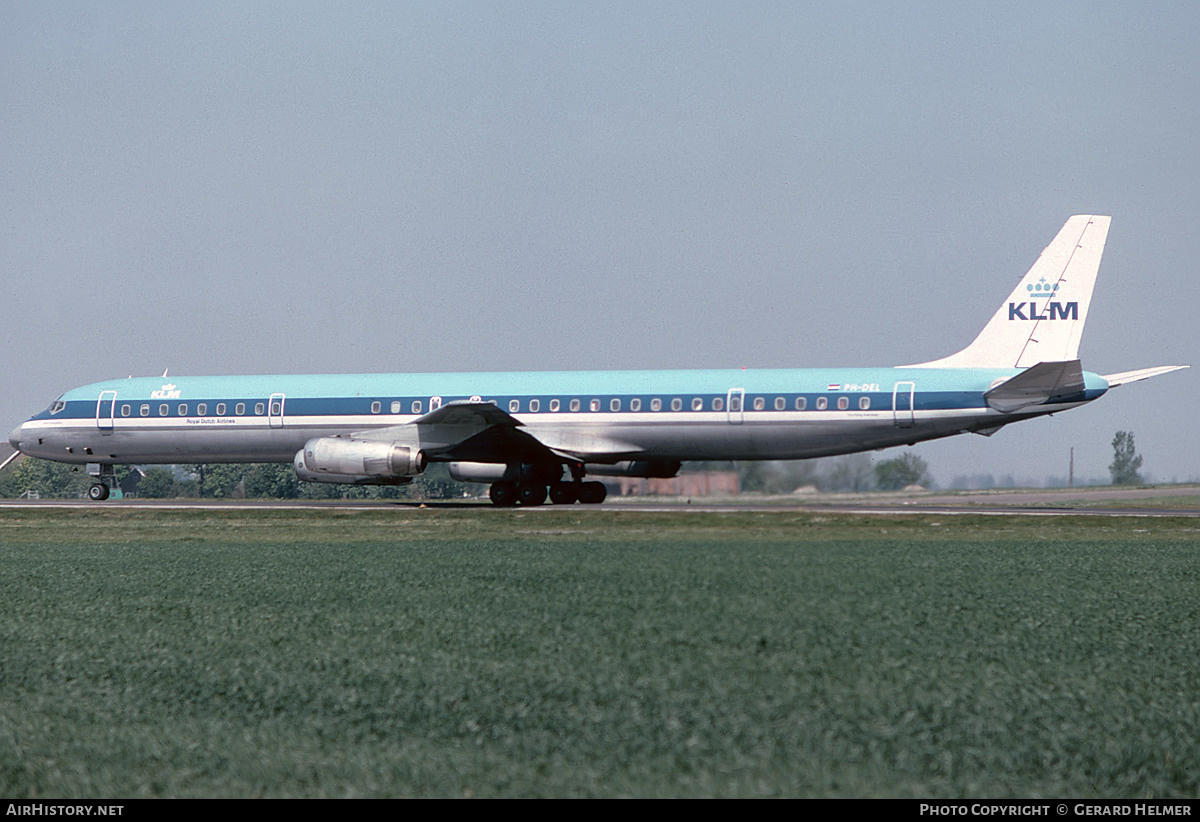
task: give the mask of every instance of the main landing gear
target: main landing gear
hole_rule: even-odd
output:
[[[508,507],[520,504],[526,506],[535,506],[544,504],[548,497],[553,504],[570,504],[576,502],[587,504],[599,504],[605,500],[607,493],[606,487],[602,482],[574,480],[569,482],[557,481],[549,483],[503,481],[492,483],[489,492],[489,497],[496,506]]]

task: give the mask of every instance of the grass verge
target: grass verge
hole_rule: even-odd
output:
[[[788,513],[723,514],[412,509],[357,512],[86,511],[0,511],[0,794],[15,797],[685,796],[1194,797],[1200,794],[1200,566],[1194,522],[1174,519],[861,517]]]

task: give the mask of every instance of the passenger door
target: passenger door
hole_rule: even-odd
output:
[[[913,427],[914,421],[915,383],[910,381],[901,381],[894,384],[893,393],[893,403],[894,425],[902,428]]]
[[[284,424],[284,415],[285,395],[281,393],[273,393],[270,397],[268,405],[268,413],[269,427],[274,428],[281,428]]]
[[[97,403],[96,414],[96,420],[97,428],[102,432],[111,432],[114,426],[115,414],[115,406],[117,395],[117,391],[107,390],[101,392]]]

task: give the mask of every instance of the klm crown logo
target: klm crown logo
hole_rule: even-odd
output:
[[[1078,305],[1076,301],[1060,302],[1053,299],[1058,296],[1060,283],[1048,283],[1044,277],[1038,283],[1025,286],[1030,296],[1029,302],[1010,302],[1008,306],[1008,320],[1078,320]]]

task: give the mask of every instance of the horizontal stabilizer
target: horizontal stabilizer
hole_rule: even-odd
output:
[[[1124,384],[1138,381],[1185,368],[1191,367],[1184,365],[1182,366],[1162,366],[1135,370],[1109,375],[1104,375],[1104,379],[1108,382],[1109,388]]]
[[[1042,404],[1051,400],[1068,399],[1082,395],[1086,385],[1079,359],[1060,362],[1043,362],[1029,368],[986,392],[984,398],[990,407],[1004,413],[1011,413],[1029,406]]]

